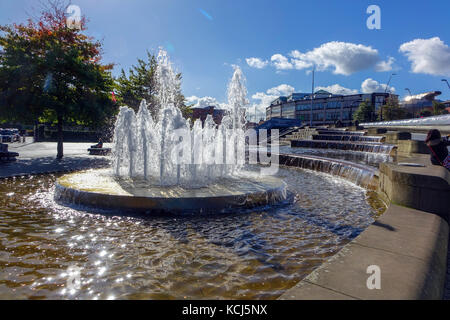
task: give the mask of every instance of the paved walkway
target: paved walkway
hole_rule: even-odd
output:
[[[64,172],[76,170],[81,170],[96,167],[102,167],[107,166],[110,162],[110,157],[92,156],[88,155],[87,148],[96,143],[64,143],[64,158],[61,160],[56,160],[57,150],[57,144],[52,142],[32,143],[29,139],[25,144],[21,143],[15,143],[9,144],[9,151],[18,152],[19,156],[16,162],[4,163],[0,163],[0,178],[28,175],[32,174],[47,173]],[[106,143],[104,147],[110,147]]]
[[[407,157],[398,157],[397,160],[398,162],[413,162],[426,165],[426,166],[430,167],[430,170],[434,170],[432,169],[437,167],[430,165],[430,156],[428,155],[417,155],[417,153],[414,157],[413,161],[411,161],[411,158]],[[450,237],[449,240],[448,244],[447,261],[447,271],[445,287],[444,296],[444,300],[450,300]],[[426,134],[424,134],[420,137],[424,140],[426,136]],[[450,151],[450,146],[449,149]]]

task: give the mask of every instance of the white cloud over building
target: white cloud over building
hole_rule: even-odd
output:
[[[382,84],[377,81],[370,78],[364,80],[361,85],[361,92],[364,93],[368,93],[366,94],[377,92],[383,92],[387,89],[387,84]],[[389,87],[387,91],[393,93],[395,93],[395,88],[393,87]]]
[[[332,41],[323,44],[319,47],[306,52],[302,52],[298,50],[293,50],[286,56],[280,53],[273,54],[270,60],[272,66],[279,70],[289,70],[294,69],[298,70],[311,69],[314,65],[318,71],[322,71],[331,70],[334,74],[345,75],[349,75],[363,70],[372,69],[379,72],[383,72],[392,70],[393,63],[396,62],[394,58],[390,57],[385,61],[381,60],[378,50],[366,45],[350,43],[346,42]],[[258,68],[265,67],[267,61],[257,58],[248,58],[247,63],[252,67]]]

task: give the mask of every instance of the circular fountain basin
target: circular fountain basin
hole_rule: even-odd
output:
[[[280,179],[270,176],[260,176],[231,179],[223,179],[219,182],[204,187],[194,188],[185,188],[180,186],[166,187],[151,186],[148,182],[142,179],[122,179],[111,175],[109,169],[99,169],[67,174],[57,180],[55,192],[55,200],[64,203],[104,209],[113,209],[126,210],[149,213],[187,213],[226,212],[230,209],[241,208],[247,208],[272,204],[286,199],[287,185]]]

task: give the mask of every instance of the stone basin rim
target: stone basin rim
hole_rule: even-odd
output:
[[[287,186],[285,182],[278,178],[274,177],[263,177],[262,182],[255,179],[244,179],[239,182],[249,182],[241,189],[235,190],[236,186],[234,184],[232,193],[225,188],[225,192],[221,193],[220,187],[217,194],[196,194],[187,192],[183,197],[183,189],[180,196],[170,194],[166,195],[151,195],[149,196],[137,194],[121,194],[109,193],[104,190],[84,190],[73,185],[63,180],[69,176],[73,176],[86,174],[88,172],[79,172],[65,175],[58,179],[55,186],[55,200],[63,204],[71,204],[97,208],[102,209],[128,209],[142,211],[185,212],[198,211],[218,211],[233,209],[254,207],[277,203],[286,199]],[[120,184],[116,184],[120,189]]]

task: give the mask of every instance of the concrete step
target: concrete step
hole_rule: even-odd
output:
[[[291,140],[291,147],[312,148],[331,149],[346,150],[366,152],[370,152],[388,154],[395,152],[396,148],[394,145],[389,145],[380,143],[360,142],[336,141],[305,140]]]
[[[366,134],[366,132],[364,131],[349,131],[327,130],[319,129],[321,130],[317,130],[317,134],[332,135],[349,135],[362,136]]]
[[[371,136],[351,135],[347,135],[327,134],[321,134],[317,135],[313,135],[312,138],[313,140],[332,141],[345,141],[366,142],[376,142],[381,143],[384,139],[384,137],[380,136]]]

